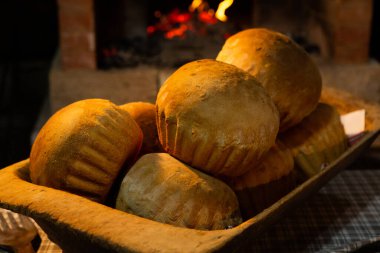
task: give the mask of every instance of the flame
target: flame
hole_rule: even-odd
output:
[[[216,18],[223,22],[226,22],[228,18],[227,17],[225,14],[225,11],[233,4],[234,0],[225,0],[220,3],[216,12],[215,15]]]
[[[193,1],[189,7],[189,11],[192,12],[193,12],[201,6],[203,2],[203,0],[193,0]]]
[[[187,31],[202,34],[207,33],[207,26],[217,24],[218,20],[223,22],[227,21],[227,17],[224,12],[233,4],[234,0],[224,0],[220,2],[216,12],[211,8],[206,0],[192,0],[191,4],[188,8],[188,12],[184,12],[177,8],[174,9],[167,14],[156,10],[153,15],[159,20],[156,24],[148,26],[146,29],[147,35],[152,35],[156,33],[163,33],[166,39],[172,39],[176,37],[182,38],[186,38]]]

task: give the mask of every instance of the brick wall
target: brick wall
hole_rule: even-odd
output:
[[[332,36],[332,56],[335,62],[342,63],[361,63],[369,60],[369,48],[371,33],[372,10],[373,6],[373,0],[324,0],[326,7],[328,21],[330,25],[330,33]]]
[[[371,24],[373,12],[373,0],[289,0],[285,1],[269,0],[255,0],[254,13],[254,22],[255,26],[262,26],[271,28],[279,31],[304,36],[310,43],[319,45],[321,57],[339,63],[363,63],[369,61],[369,45],[371,33]]]
[[[93,0],[58,0],[59,16],[60,42],[61,63],[62,69],[76,69],[80,68],[91,69],[96,69],[96,51],[95,32],[94,9]]]

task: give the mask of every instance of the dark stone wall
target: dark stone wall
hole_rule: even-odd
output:
[[[30,135],[37,118],[43,102],[48,93],[48,77],[51,61],[56,50],[58,33],[57,26],[57,8],[54,0],[37,0],[33,1],[23,0],[0,1],[0,168],[1,168],[28,157],[31,144]]]

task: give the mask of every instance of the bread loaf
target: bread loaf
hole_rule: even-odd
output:
[[[225,183],[192,168],[188,166],[166,153],[156,153],[145,155],[139,159],[126,175],[122,183],[116,203],[116,208],[143,217],[165,223],[183,227],[206,230],[217,229],[224,229],[235,226],[242,222],[237,199],[233,191]]]
[[[160,152],[164,151],[159,141],[157,132],[156,119],[156,109],[155,105],[147,102],[132,102],[124,104],[119,107],[127,112],[128,112],[137,123],[140,127],[143,133],[144,138],[139,156],[150,153]]]
[[[292,152],[298,172],[298,176],[302,181],[316,174],[338,158],[347,148],[347,140],[343,126],[340,121],[340,116],[334,107],[325,103],[319,103],[316,109],[299,124],[280,135],[279,138],[285,145],[289,147]]]
[[[296,185],[294,170],[294,163],[291,151],[283,144],[278,139],[275,145],[265,154],[258,166],[254,167],[249,171],[243,175],[232,179],[231,185],[238,197],[242,214],[245,219],[249,219],[274,203],[293,189]]]
[[[278,110],[267,93],[254,77],[232,65],[212,60],[205,59],[185,64],[169,77],[159,91],[156,102],[157,110],[157,123],[159,139],[164,149],[170,154],[193,167],[197,168],[213,175],[230,177],[242,175],[258,162],[262,155],[267,152],[274,143],[278,132],[279,122]]]
[[[30,174],[32,182],[38,184],[60,189],[80,195],[99,202],[104,201],[108,192],[125,161],[135,159],[142,143],[142,132],[138,125],[128,114],[109,101],[101,99],[89,99],[76,102],[63,108],[50,117],[38,134],[31,150],[30,159]]]
[[[312,112],[316,107],[321,94],[321,77],[317,67],[307,53],[299,46],[289,38],[283,34],[266,29],[260,28],[249,29],[244,30],[228,38],[216,59],[236,66],[250,73],[261,83],[273,100],[278,108],[280,113],[280,131],[284,131],[300,122],[306,116]]]

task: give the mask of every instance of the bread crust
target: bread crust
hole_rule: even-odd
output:
[[[314,110],[320,98],[322,86],[321,76],[317,67],[309,55],[299,46],[289,38],[283,34],[266,29],[260,28],[254,28],[242,31],[228,38],[216,59],[236,66],[252,74],[263,86],[267,91],[279,109],[280,115],[280,132],[284,131],[295,125]]]
[[[243,174],[256,164],[264,153],[274,144],[279,125],[279,115],[276,107],[269,96],[254,77],[232,65],[213,60],[205,59],[186,64],[169,77],[158,93],[156,104],[157,108],[157,121],[158,133],[160,141],[166,151],[191,166],[212,174],[232,177]]]
[[[264,156],[261,160],[260,164],[241,176],[233,179],[233,188],[236,190],[241,190],[245,188],[250,188],[264,184],[277,180],[291,173],[294,167],[294,162],[292,153],[281,141],[277,140],[275,144]]]
[[[30,153],[30,174],[32,182],[38,184],[60,189],[80,195],[99,202],[104,201],[109,190],[124,162],[135,157],[140,148],[142,140],[142,133],[136,122],[126,113],[108,100],[98,99],[89,99],[76,102],[63,108],[50,117],[37,136]]]
[[[154,104],[147,102],[131,102],[118,106],[122,109],[129,113],[131,116],[137,123],[140,127],[143,133],[144,138],[139,156],[150,153],[163,152],[164,150],[160,144],[157,132],[156,119],[156,108]]]
[[[295,160],[296,167],[300,173],[299,177],[304,180],[316,174],[329,164],[337,159],[347,148],[347,138],[345,134],[343,126],[340,121],[340,116],[334,106],[324,103],[319,103],[316,109],[311,114],[304,118],[301,123],[285,132],[280,134],[279,138],[285,145],[289,147]]]
[[[248,219],[254,216],[277,201],[295,188],[296,184],[294,169],[294,161],[291,151],[282,143],[278,140],[276,140],[276,144],[265,154],[258,166],[253,168],[242,176],[232,179],[230,184],[238,197],[243,218]]]
[[[166,153],[155,153],[142,156],[129,171],[122,182],[116,204],[116,208],[143,217],[165,223],[183,227],[206,230],[217,229],[224,229],[238,225],[242,222],[240,214],[238,201],[234,193],[230,187],[221,181],[205,174],[190,167]]]

